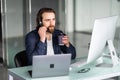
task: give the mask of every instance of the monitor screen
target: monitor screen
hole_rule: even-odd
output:
[[[107,50],[107,46],[105,45],[107,45],[107,41],[109,40],[113,43],[115,32],[116,28],[116,24],[118,17],[119,16],[113,16],[109,17],[98,19],[95,20],[93,30],[90,44],[88,56],[87,61],[87,63],[90,63],[97,60],[98,58],[102,56],[102,52],[103,53],[106,48]]]

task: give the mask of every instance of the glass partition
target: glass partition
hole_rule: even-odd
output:
[[[23,11],[23,0],[2,0],[3,2],[2,8],[3,10],[2,15],[2,19],[3,23],[2,27],[3,43],[2,41],[3,45],[3,49],[4,59],[6,63],[9,67],[13,67],[14,63],[14,57],[17,52],[24,49],[24,40],[23,27],[24,23],[23,25],[23,16],[24,18]]]

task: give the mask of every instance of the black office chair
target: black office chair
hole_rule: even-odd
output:
[[[3,65],[3,58],[0,57],[0,66]]]
[[[19,52],[15,55],[14,59],[15,65],[16,67],[20,67],[27,66],[27,60],[26,51],[24,50]]]
[[[0,56],[0,63],[3,63],[3,60]]]

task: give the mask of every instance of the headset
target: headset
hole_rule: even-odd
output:
[[[41,18],[38,19],[38,24],[36,28],[37,28],[38,31],[40,27],[44,25],[43,24]]]
[[[39,27],[43,26],[43,24],[41,18],[39,18]]]
[[[43,26],[42,21],[39,21],[39,25],[40,27]]]

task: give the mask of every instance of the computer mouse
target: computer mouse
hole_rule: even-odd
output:
[[[76,73],[85,73],[89,71],[91,69],[89,68],[84,68],[80,70]]]

